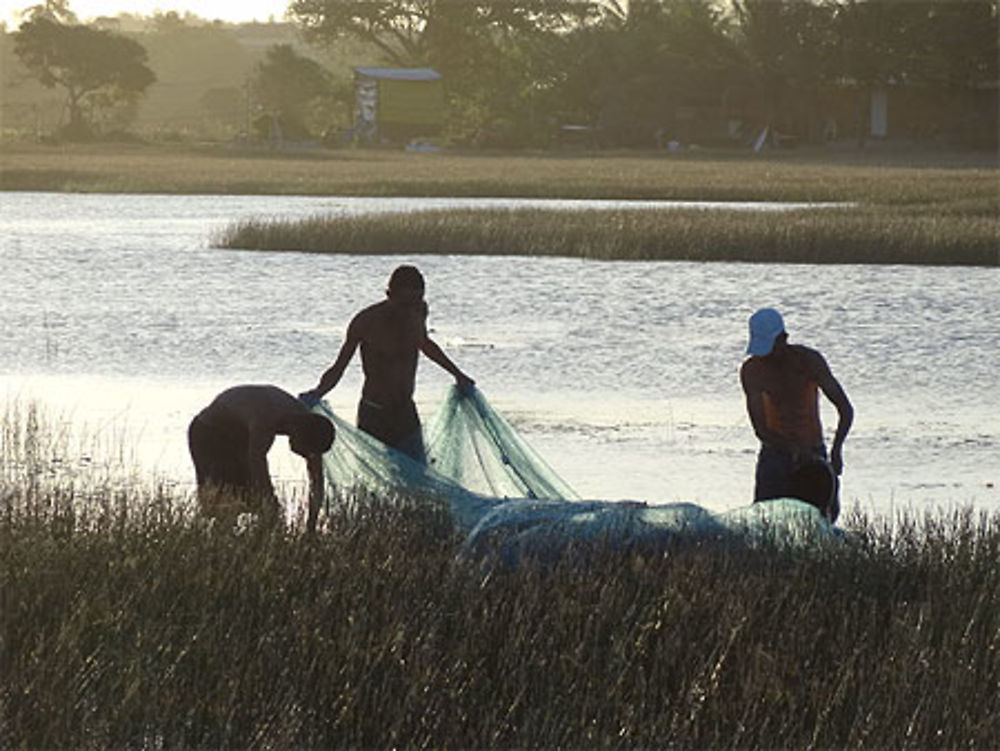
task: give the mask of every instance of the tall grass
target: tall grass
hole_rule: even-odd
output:
[[[7,190],[288,195],[507,197],[806,202],[850,202],[855,209],[772,214],[733,212],[432,212],[398,216],[311,219],[300,223],[262,220],[236,224],[223,230],[214,242],[222,247],[350,253],[558,255],[608,259],[663,259],[997,265],[1000,252],[1000,195],[997,190],[997,154],[794,151],[757,155],[745,152],[538,154],[412,154],[382,151],[323,151],[294,155],[213,148],[90,145],[53,147],[7,144],[0,153],[0,188]]]
[[[81,503],[57,483],[33,494],[15,473],[5,473],[0,499],[0,737],[8,748],[121,747],[410,747],[985,748],[1000,736],[1000,517],[961,512],[890,521],[850,517],[851,545],[814,555],[697,549],[646,557],[608,554],[585,568],[570,565],[502,571],[455,561],[455,541],[443,508],[407,499],[358,498],[337,506],[314,537],[291,530],[223,532],[195,517],[183,499],[140,487]]]
[[[613,260],[668,260],[833,263],[909,264],[1000,266],[1000,217],[941,215],[926,216],[885,209],[856,209],[819,209],[770,213],[712,210],[630,210],[553,211],[540,209],[423,211],[398,214],[314,217],[301,220],[247,219],[228,226],[212,239],[215,246],[227,248],[368,254],[436,254],[560,256]]]

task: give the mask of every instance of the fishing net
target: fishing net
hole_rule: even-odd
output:
[[[451,386],[427,432],[427,465],[419,462],[369,436],[335,414],[324,401],[313,408],[333,421],[338,431],[332,449],[323,457],[326,479],[332,490],[360,489],[381,496],[425,497],[446,502],[458,530],[466,537],[460,554],[471,559],[494,554],[512,563],[527,557],[553,560],[581,546],[660,550],[680,542],[719,543],[727,546],[773,544],[801,546],[839,538],[839,534],[814,506],[794,499],[781,499],[716,513],[691,503],[652,505],[640,502],[585,501],[557,475],[476,388],[466,394]]]
[[[505,565],[515,566],[525,560],[554,564],[612,550],[645,553],[660,553],[685,547],[716,548],[728,550],[772,548],[781,549],[817,549],[830,543],[839,544],[843,537],[814,506],[796,499],[778,499],[718,513],[690,503],[677,503],[652,506],[641,502],[618,502],[600,501],[566,502],[512,501],[489,509],[464,540],[459,555],[467,560],[498,559]]]
[[[453,386],[449,390],[428,433],[428,454],[435,470],[460,486],[491,497],[570,500],[579,498],[578,494],[550,468],[514,429],[503,416],[491,407],[477,388],[465,395]]]
[[[334,422],[337,432],[333,447],[323,456],[326,481],[332,490],[361,490],[382,496],[428,497],[447,502],[456,525],[462,532],[468,532],[490,508],[512,498],[576,498],[575,494],[516,433],[506,420],[489,406],[481,392],[476,389],[465,395],[452,385],[428,431],[426,464],[417,461],[361,431],[334,413],[326,402],[322,402],[313,408]]]

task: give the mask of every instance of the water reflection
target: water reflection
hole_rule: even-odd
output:
[[[220,389],[238,382],[273,382],[293,392],[311,386],[336,353],[348,318],[361,306],[381,298],[388,273],[398,262],[415,262],[425,273],[435,336],[559,473],[585,497],[696,501],[717,509],[743,504],[750,496],[756,444],[745,415],[737,376],[748,313],[764,304],[784,309],[792,339],[823,350],[856,405],[857,419],[846,449],[845,500],[885,510],[894,504],[960,503],[995,504],[1000,470],[1000,400],[995,385],[1000,366],[1000,329],[994,321],[1000,272],[994,269],[830,266],[662,262],[616,263],[553,258],[369,257],[220,251],[207,247],[210,234],[233,220],[254,216],[304,216],[331,210],[362,210],[365,199],[255,197],[46,195],[6,193],[0,197],[3,271],[0,283],[0,397],[37,397],[77,425],[95,426],[133,445],[143,464],[187,484],[191,480],[183,433],[189,418]],[[423,365],[416,399],[428,419],[449,381],[436,367]],[[342,414],[350,417],[360,383],[356,362],[331,399]],[[407,199],[391,199],[368,207],[396,209]],[[295,479],[298,465],[280,462],[280,471]],[[835,415],[824,406],[824,423],[832,429]]]

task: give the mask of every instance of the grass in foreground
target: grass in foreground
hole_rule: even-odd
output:
[[[336,507],[319,534],[308,538],[295,531],[223,533],[193,516],[185,500],[154,489],[106,489],[45,481],[24,462],[6,473],[0,492],[0,737],[7,748],[128,747],[381,747],[982,748],[994,745],[1000,728],[1000,518],[961,513],[898,524],[852,518],[853,545],[816,555],[694,549],[655,558],[607,554],[590,566],[493,572],[454,560],[456,541],[442,509],[404,499],[362,499]],[[16,456],[33,439],[12,433]]]

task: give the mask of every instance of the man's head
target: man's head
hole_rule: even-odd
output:
[[[335,436],[335,428],[329,420],[320,415],[313,413],[302,413],[293,420],[288,433],[291,451],[296,454],[302,456],[319,455],[329,450],[333,443]]]
[[[390,298],[408,302],[423,299],[425,288],[423,276],[416,267],[409,265],[401,265],[392,272],[388,283],[387,294]]]
[[[746,350],[747,354],[757,356],[766,356],[772,352],[776,342],[785,332],[782,316],[778,311],[772,308],[761,308],[750,317],[749,322],[750,339]]]

